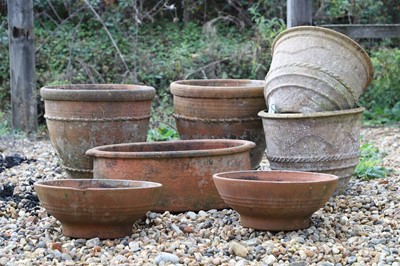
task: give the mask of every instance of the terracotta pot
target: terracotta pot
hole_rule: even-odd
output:
[[[273,57],[269,71],[266,77],[265,96],[270,112],[285,113],[300,112],[305,113],[309,112],[341,110],[353,108],[361,95],[373,78],[373,67],[370,58],[360,45],[348,37],[338,32],[325,28],[310,26],[300,26],[287,29],[276,37],[272,46]]]
[[[261,121],[257,115],[258,112],[266,108],[264,97],[263,98],[264,81],[252,80],[217,79],[213,80],[185,80],[173,82],[170,87],[173,95],[174,107],[174,116],[176,120],[177,128],[181,139],[207,139],[224,138],[249,140],[255,142],[257,147],[251,151],[250,155],[253,168],[257,168],[264,154],[265,148],[265,138]]]
[[[337,193],[343,193],[347,187],[350,178],[353,173],[359,159],[359,139],[362,115],[364,108],[357,108],[341,111],[323,112],[319,112],[307,114],[273,114],[262,111],[258,114],[263,120],[264,130],[269,137],[266,139],[267,151],[266,149],[267,159],[269,160],[271,169],[280,170],[289,170],[313,172],[319,172],[337,175],[340,177],[338,186]]]
[[[233,170],[251,169],[249,151],[256,146],[253,142],[241,140],[182,140],[178,141],[121,144],[98,147],[88,150],[86,154],[94,157],[94,178],[109,179],[137,179],[158,182],[163,184],[163,192],[152,210],[176,212],[192,210],[193,211],[224,208],[226,205],[219,196],[212,180],[212,175],[217,172]]]
[[[337,176],[318,173],[282,171],[239,171],[237,172],[227,172],[214,174],[213,178],[219,193],[226,203],[240,214],[241,222],[242,226],[261,230],[280,231],[297,230],[306,228],[310,226],[310,217],[329,200],[335,190],[338,180]]]
[[[45,102],[45,116],[50,137],[53,146],[57,152],[63,167],[72,178],[92,178],[92,159],[84,155],[87,149],[97,146],[125,142],[146,141],[150,115],[151,102],[155,94],[155,88],[137,85],[84,84],[80,85],[64,85],[43,87],[40,92]]]
[[[149,211],[160,194],[162,185],[157,183],[138,181],[116,180],[65,179],[64,180],[40,181],[35,183],[35,190],[43,207],[52,215],[62,223],[62,231],[64,235],[76,238],[115,238],[127,236],[132,234],[132,226],[135,221],[141,218]]]

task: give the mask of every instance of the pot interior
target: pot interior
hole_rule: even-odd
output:
[[[229,172],[216,174],[215,176],[219,178],[226,179],[243,180],[243,182],[250,182],[273,183],[299,183],[322,182],[326,182],[333,181],[338,179],[338,177],[333,175],[319,173],[286,171],[238,171],[236,172]]]
[[[145,188],[148,187],[157,187],[162,185],[157,183],[151,182],[141,181],[119,180],[102,180],[96,179],[98,180],[82,179],[65,179],[61,180],[43,181],[35,183],[39,186],[49,187],[71,189],[92,189],[101,190],[114,189],[112,190],[119,189]]]

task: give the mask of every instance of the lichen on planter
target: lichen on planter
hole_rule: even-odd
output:
[[[264,130],[269,137],[266,140],[266,154],[270,164],[271,169],[276,170],[308,171],[313,172],[319,172],[337,175],[340,177],[338,187],[336,193],[343,193],[347,187],[349,180],[353,173],[359,159],[359,137],[361,126],[362,113],[365,109],[361,107],[347,110],[326,112],[318,112],[307,114],[296,113],[294,114],[288,114],[268,113],[263,111],[258,114],[263,120]]]
[[[255,142],[257,146],[251,152],[252,167],[256,168],[261,161],[265,148],[265,138],[261,120],[256,114],[261,110],[266,108],[263,92],[265,83],[261,80],[219,79],[213,79],[209,80],[186,80],[176,81],[171,84],[171,93],[173,94],[174,106],[174,116],[176,120],[177,128],[181,139],[213,139],[224,138],[249,140]]]
[[[41,88],[40,92],[45,102],[45,116],[51,141],[61,161],[63,167],[71,178],[92,178],[92,159],[84,155],[87,149],[97,146],[118,143],[140,141],[146,140],[149,123],[151,102],[155,94],[155,89],[151,87],[138,85],[110,84],[78,84],[70,85],[48,86]]]

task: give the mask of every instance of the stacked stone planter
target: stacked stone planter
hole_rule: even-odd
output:
[[[356,108],[356,103],[362,93],[373,79],[373,69],[371,61],[366,52],[355,42],[349,38],[335,31],[313,26],[301,26],[286,30],[275,38],[272,49],[273,57],[270,69],[266,77],[266,82],[264,94],[268,109],[260,112],[266,137],[266,154],[272,170],[292,170],[318,172],[334,174],[340,177],[336,193],[343,193],[347,187],[350,178],[358,162],[359,156],[359,135],[363,108]]]

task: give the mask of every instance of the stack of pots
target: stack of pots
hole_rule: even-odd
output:
[[[266,79],[264,94],[268,110],[258,112],[263,122],[264,131],[266,136],[266,153],[271,169],[319,172],[338,175],[340,179],[336,193],[344,192],[358,162],[359,156],[359,137],[363,107],[356,108],[356,102],[372,80],[373,74],[373,69],[371,61],[367,53],[354,41],[346,36],[335,31],[319,27],[309,26],[301,26],[288,29],[277,36],[272,45],[273,58]]]

